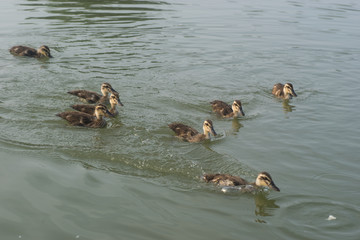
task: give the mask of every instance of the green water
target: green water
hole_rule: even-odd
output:
[[[359,85],[360,33],[358,26],[360,9],[359,3],[350,0],[310,1],[189,1],[185,0],[151,1],[54,1],[3,0],[0,4],[0,151],[0,239],[210,239],[358,239],[360,235],[359,151],[360,135]],[[81,102],[66,91],[82,88],[99,92],[102,82],[109,82],[119,92],[123,105],[116,119],[109,119],[106,129],[88,129],[70,126],[54,114],[71,109],[69,105]],[[220,188],[202,182],[201,174],[218,172],[239,175],[251,181],[262,171],[268,171],[281,191],[247,194],[236,192],[224,195]],[[177,120],[200,130],[204,119],[212,119],[219,138],[202,143],[187,143],[177,139],[166,125]],[[212,113],[209,102],[217,98],[230,103],[235,99],[241,99],[246,116],[236,120],[219,118]],[[14,45],[37,47],[44,44],[48,45],[54,58],[47,60],[13,57],[7,50]],[[271,95],[271,87],[278,82],[292,82],[298,97],[289,101],[278,100]],[[330,215],[336,216],[335,220],[326,220]]]

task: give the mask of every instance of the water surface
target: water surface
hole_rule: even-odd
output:
[[[359,4],[351,0],[311,1],[155,1],[44,1],[6,0],[1,3],[0,53],[1,79],[0,91],[1,163],[0,231],[5,239],[205,239],[209,237],[223,239],[249,238],[294,239],[356,239],[359,234],[360,203],[358,165],[360,127],[358,68],[360,52],[358,41]],[[69,105],[81,102],[66,91],[80,88],[98,91],[102,82],[110,82],[119,93],[124,105],[118,118],[110,120],[106,129],[87,129],[70,126],[54,115],[59,112],[69,110]],[[269,171],[281,192],[261,192],[256,194],[224,193],[219,189],[201,181],[201,174],[213,172],[231,173],[253,181],[259,171]],[[195,144],[179,141],[167,126],[168,122],[179,121],[200,129],[204,119],[212,119],[216,130],[221,136],[211,141]],[[242,101],[246,118],[224,120],[211,113],[209,102],[216,99],[231,103],[235,98]],[[35,47],[45,44],[51,48],[54,58],[43,60],[14,57],[7,52],[11,46],[20,44]],[[292,82],[299,97],[287,101],[276,99],[271,94],[271,87],[278,82]],[[327,221],[329,215],[335,216],[337,220]]]

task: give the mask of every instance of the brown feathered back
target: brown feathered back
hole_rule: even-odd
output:
[[[283,90],[284,85],[280,83],[278,83],[274,85],[272,90],[272,94],[274,94],[276,96],[280,97],[284,95]]]
[[[240,177],[227,174],[205,174],[203,177],[203,178],[206,182],[210,182],[223,186],[234,186],[245,185],[249,183],[244,179]]]
[[[228,104],[224,102],[219,100],[214,100],[216,101],[212,101],[211,103],[213,111],[224,116],[229,114],[233,112],[232,107]]]
[[[200,133],[195,129],[184,124],[180,123],[172,123],[168,125],[170,129],[172,129],[175,133],[177,136],[181,137],[185,137],[194,136]]]
[[[83,104],[78,104],[74,105],[71,105],[71,109],[72,108],[78,111],[86,113],[92,115],[94,115],[96,105],[95,107],[95,105]]]
[[[15,55],[16,56],[21,56],[36,57],[37,55],[37,51],[36,49],[24,46],[14,46],[9,50],[11,54]]]
[[[40,58],[43,57],[47,57],[51,58],[53,56],[51,56],[49,47],[45,45],[42,46],[37,50],[33,48],[28,47],[18,45],[20,46],[15,46],[10,49],[10,53],[16,56],[23,56]]]
[[[72,90],[74,91],[69,91],[68,93],[76,96],[85,100],[86,102],[91,103],[95,103],[100,102],[100,101],[103,97],[102,95],[92,91],[82,90]]]
[[[70,111],[66,112],[63,112],[55,115],[64,119],[69,122],[70,125],[77,126],[87,127],[96,128],[101,128],[106,126],[107,124],[105,120],[103,119],[98,119],[94,116],[81,112]]]

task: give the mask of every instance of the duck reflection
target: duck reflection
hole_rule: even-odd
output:
[[[295,111],[295,107],[294,105],[290,105],[289,102],[289,100],[285,99],[284,101],[283,99],[282,106],[283,104],[283,109],[285,113]]]
[[[280,208],[280,206],[276,204],[276,200],[274,199],[269,199],[269,190],[264,189],[260,190],[256,190],[250,186],[248,186],[244,188],[232,187],[224,188],[223,187],[222,192],[224,192],[228,195],[233,195],[238,196],[239,194],[252,195],[255,205],[255,222],[260,223],[266,223],[266,222],[263,217],[273,216],[273,212],[275,208]]]
[[[271,213],[273,209],[278,208],[280,207],[275,203],[276,200],[268,198],[268,194],[265,192],[259,192],[254,196],[255,206],[256,206],[255,211],[255,215],[258,216],[272,216],[273,214]]]
[[[239,132],[239,129],[244,126],[240,123],[240,122],[238,118],[234,118],[232,121],[232,128],[233,132]]]

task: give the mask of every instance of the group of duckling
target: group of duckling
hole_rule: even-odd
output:
[[[118,112],[116,108],[117,105],[123,106],[122,102],[120,101],[119,94],[109,83],[103,83],[101,86],[101,91],[102,95],[98,93],[92,91],[84,90],[79,90],[69,91],[68,94],[74,95],[78,97],[83,101],[90,104],[81,104],[71,105],[71,107],[78,111],[70,111],[59,113],[56,115],[68,121],[71,125],[76,126],[88,127],[95,128],[104,128],[107,124],[106,120],[102,117],[114,117],[118,115]],[[105,104],[110,104],[110,108],[109,110]],[[96,104],[98,105],[91,105]]]
[[[123,106],[120,100],[118,92],[108,83],[101,84],[101,94],[92,91],[84,90],[79,90],[69,91],[68,93],[76,96],[89,104],[80,104],[70,106],[77,111],[69,111],[56,114],[58,116],[68,121],[70,125],[94,128],[100,128],[105,127],[107,123],[104,117],[115,117],[118,113],[116,106],[118,105]],[[245,186],[249,186],[253,188],[267,187],[276,191],[281,191],[275,184],[270,174],[266,172],[260,172],[255,181],[251,183],[240,177],[227,174],[204,174],[202,178],[205,182],[209,182],[224,187]],[[214,129],[212,120],[205,120],[203,124],[203,133],[198,132],[196,129],[181,123],[175,122],[168,125],[170,129],[174,131],[176,136],[184,141],[193,142],[199,142],[217,135]],[[224,118],[235,118],[245,116],[240,100],[235,100],[231,105],[219,100],[215,100],[210,103],[214,112]],[[39,58],[51,58],[50,49],[44,45],[37,50],[26,46],[15,46],[10,49],[10,53],[16,56],[25,56]],[[272,94],[283,99],[290,99],[297,96],[291,83],[284,84],[278,83],[273,86]],[[106,104],[110,104],[110,109],[107,108]]]
[[[207,174],[203,175],[203,181],[213,183],[223,187],[227,187],[246,186],[241,190],[247,190],[252,191],[254,188],[263,187],[267,187],[276,191],[281,191],[275,184],[270,174],[266,172],[262,172],[258,174],[255,182],[251,183],[240,177],[227,174]],[[168,126],[175,132],[176,136],[185,141],[192,142],[198,142],[210,138],[212,133],[213,137],[217,135],[214,129],[213,122],[210,120],[205,120],[203,124],[203,133],[200,133],[195,129],[181,123],[172,123]],[[231,106],[223,101],[215,100],[210,103],[214,112],[224,118],[235,118],[245,116],[240,100],[235,100]],[[284,99],[290,99],[297,96],[291,83],[282,84],[278,83],[273,86],[272,93],[274,96]],[[250,190],[247,187],[250,186]]]

